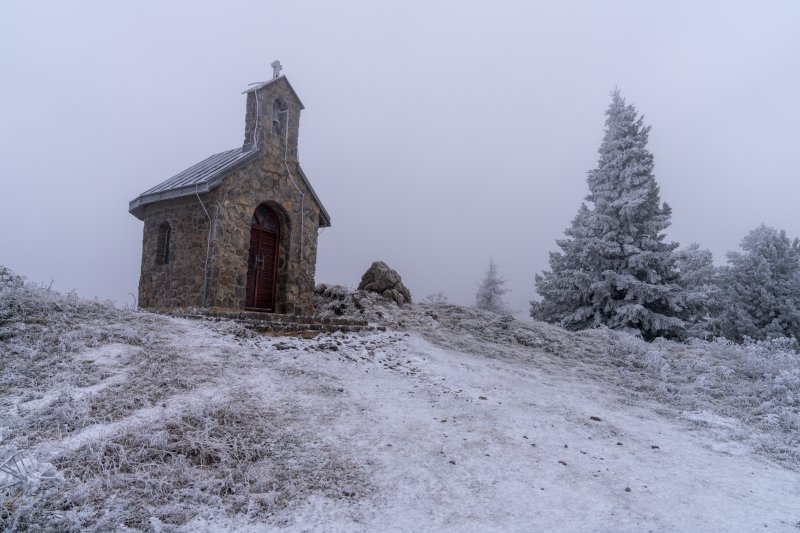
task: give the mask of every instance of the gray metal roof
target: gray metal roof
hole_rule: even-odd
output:
[[[251,160],[258,153],[258,149],[249,149],[238,148],[213,155],[181,172],[141,194],[129,204],[129,211],[138,218],[142,219],[142,207],[147,204],[162,200],[200,193],[207,192],[219,184],[227,174]]]
[[[250,149],[238,148],[214,155],[181,172],[141,194],[129,204],[129,212],[143,221],[143,207],[148,204],[164,200],[207,192],[219,185],[228,174],[250,161],[259,153],[259,149]],[[320,208],[320,215],[319,227],[329,227],[332,223],[329,215],[299,164],[297,164],[297,170],[307,189]]]

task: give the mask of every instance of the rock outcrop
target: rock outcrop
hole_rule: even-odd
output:
[[[377,293],[390,300],[396,302],[398,305],[411,304],[411,294],[407,287],[402,283],[401,276],[384,262],[380,261],[375,261],[362,277],[358,290]]]

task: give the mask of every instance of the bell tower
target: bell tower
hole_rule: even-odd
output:
[[[247,151],[254,149],[261,150],[273,157],[288,162],[298,162],[298,143],[300,112],[305,108],[285,75],[281,74],[282,66],[278,60],[271,63],[272,79],[268,81],[255,83],[242,94],[247,94],[245,125],[245,134],[243,149]]]

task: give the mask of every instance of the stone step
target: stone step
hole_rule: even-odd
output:
[[[270,313],[250,311],[233,311],[229,312],[221,311],[200,311],[203,316],[274,323],[277,324],[319,324],[349,326],[368,326],[368,322],[363,320],[297,315]]]
[[[296,335],[311,338],[321,333],[375,331],[386,331],[386,327],[371,325],[366,321],[361,320],[295,315],[287,315],[246,311],[237,311],[225,312],[201,310],[193,310],[193,312],[175,312],[171,314],[188,318],[218,320],[234,320],[259,333],[279,335]]]

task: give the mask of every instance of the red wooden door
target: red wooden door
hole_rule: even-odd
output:
[[[277,256],[278,234],[256,227],[251,227],[251,233],[248,263],[246,298],[245,306],[249,308],[267,311],[274,311],[277,274]]]

